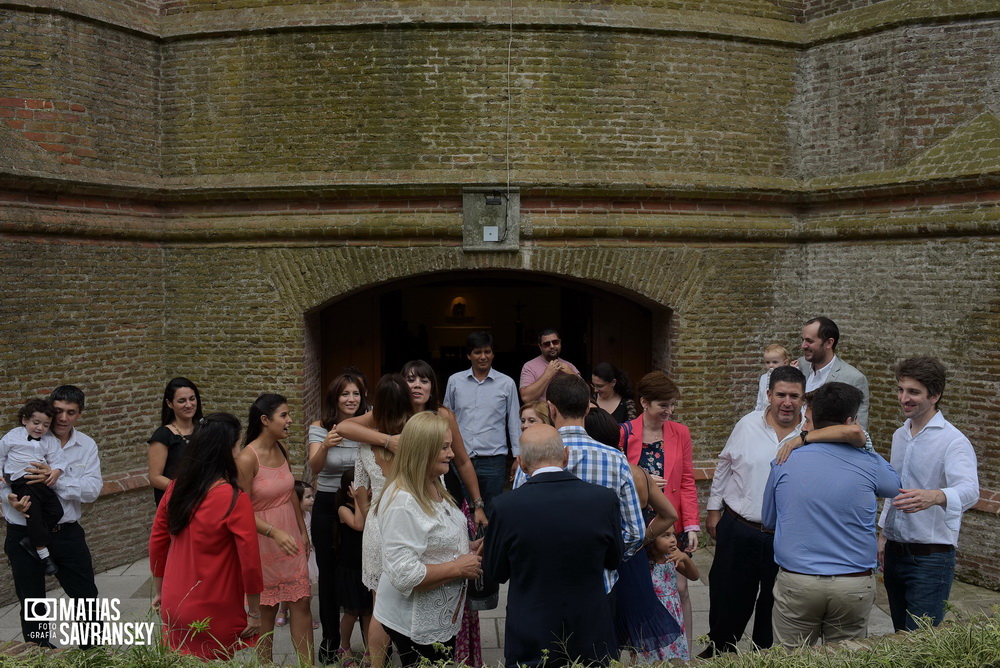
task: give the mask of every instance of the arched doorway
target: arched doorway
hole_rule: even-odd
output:
[[[589,383],[592,366],[605,360],[624,368],[634,380],[652,368],[668,365],[670,309],[644,298],[613,291],[603,284],[570,280],[542,273],[502,271],[456,271],[416,276],[371,287],[325,304],[307,318],[318,365],[306,364],[318,371],[318,400],[331,380],[350,364],[364,371],[371,386],[382,373],[398,371],[408,359],[426,359],[437,371],[442,387],[451,374],[469,366],[463,349],[468,333],[483,329],[490,330],[496,341],[495,368],[517,379],[524,362],[538,354],[536,332],[543,327],[556,327],[563,338],[563,357],[576,364]]]

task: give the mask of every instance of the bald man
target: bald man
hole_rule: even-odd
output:
[[[494,500],[485,545],[483,567],[486,575],[501,583],[509,581],[505,646],[506,667],[540,665],[557,666],[576,662],[605,665],[619,656],[610,603],[604,584],[604,570],[617,568],[624,552],[618,497],[611,489],[588,483],[563,470],[570,455],[557,429],[539,423],[522,432],[518,465],[530,478],[519,488]]]

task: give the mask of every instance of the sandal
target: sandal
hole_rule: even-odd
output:
[[[279,610],[277,616],[275,620],[275,627],[284,627],[287,623],[287,611]]]

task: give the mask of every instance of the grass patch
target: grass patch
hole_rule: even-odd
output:
[[[924,622],[918,630],[907,634],[902,633],[861,640],[836,647],[815,647],[789,652],[776,647],[762,652],[746,652],[721,656],[699,665],[714,668],[767,668],[779,666],[783,668],[867,668],[883,666],[887,668],[985,668],[1000,667],[1000,611],[994,609],[990,615],[977,615],[967,620],[948,622],[936,628]]]
[[[969,619],[946,623],[935,628],[925,624],[915,632],[868,639],[835,647],[818,647],[789,652],[776,648],[761,652],[746,652],[724,655],[709,661],[696,661],[691,663],[709,668],[873,668],[1000,668],[1000,609],[995,608],[991,614],[977,615]],[[202,666],[258,666],[254,652],[241,652],[234,660],[208,662],[171,652],[162,646],[121,648],[96,648],[85,652],[80,650],[48,651],[33,649],[14,655],[0,655],[0,667],[37,668],[179,668]],[[679,660],[658,666],[683,665]],[[19,644],[7,643],[7,651]],[[614,663],[610,668],[622,668],[621,664]]]

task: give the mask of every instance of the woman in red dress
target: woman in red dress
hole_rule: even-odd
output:
[[[153,605],[160,610],[166,641],[171,649],[208,659],[231,658],[233,652],[255,642],[260,626],[260,594],[263,584],[253,509],[248,495],[239,490],[235,455],[239,448],[240,422],[228,413],[215,413],[204,418],[196,425],[176,479],[171,482],[157,510],[149,543],[149,555],[155,590]],[[208,619],[207,625],[201,629],[199,622]]]

